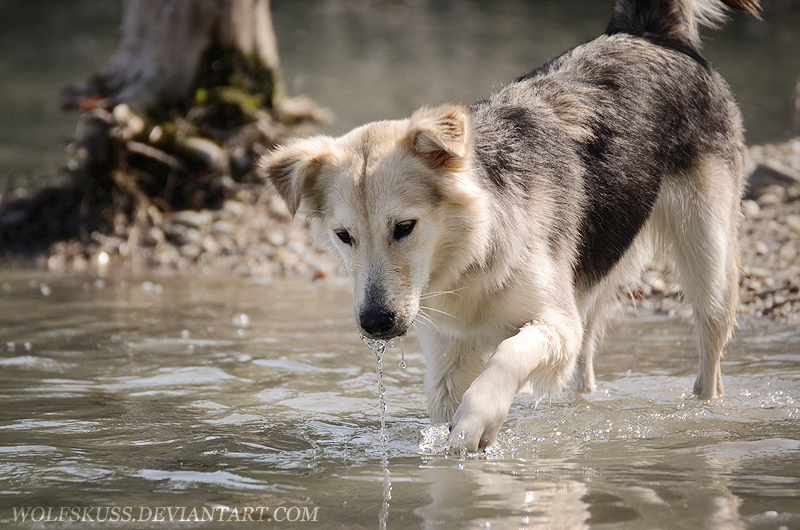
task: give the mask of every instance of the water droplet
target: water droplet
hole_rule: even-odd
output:
[[[232,322],[234,326],[239,327],[247,327],[249,324],[249,315],[242,313],[236,315],[232,318]]]
[[[400,369],[405,370],[407,365],[405,361],[401,361],[399,364]]]

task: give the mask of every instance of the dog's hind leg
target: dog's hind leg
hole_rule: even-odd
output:
[[[732,335],[738,301],[738,235],[740,186],[736,176],[722,160],[709,158],[702,161],[693,171],[665,181],[655,218],[668,250],[672,250],[683,287],[684,295],[692,305],[698,339],[699,371],[693,390],[698,397],[709,398],[724,394],[720,366],[723,348]]]
[[[652,258],[650,232],[642,230],[623,257],[606,277],[585,294],[580,303],[584,327],[584,332],[579,356],[575,373],[572,380],[571,388],[579,392],[593,392],[596,388],[593,361],[595,352],[601,347],[603,340],[608,319],[609,304],[617,298],[620,286],[626,285],[639,276],[642,264]]]
[[[578,392],[592,392],[596,389],[595,376],[593,365],[594,352],[600,347],[605,332],[606,320],[606,305],[605,300],[596,300],[585,318],[585,329],[581,349],[571,387]]]

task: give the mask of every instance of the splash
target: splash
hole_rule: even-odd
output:
[[[385,423],[386,402],[385,399],[385,387],[383,381],[383,356],[386,350],[387,345],[386,341],[371,339],[362,335],[361,338],[376,356],[377,360],[376,372],[378,377],[379,397],[379,406],[381,433],[380,435],[381,449],[381,466],[383,474],[383,499],[382,506],[379,516],[379,528],[383,529],[387,528],[392,488],[388,462],[387,439]]]
[[[449,435],[449,426],[446,422],[441,424],[429,425],[421,430],[422,440],[418,446],[423,454],[442,454],[446,452],[446,446]]]

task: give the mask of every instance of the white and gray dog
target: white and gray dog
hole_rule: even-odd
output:
[[[719,360],[735,321],[738,293],[738,231],[743,180],[743,120],[726,81],[700,56],[698,26],[722,22],[726,5],[758,15],[758,0],[616,0],[607,33],[568,52],[470,107],[454,105],[420,109],[408,119],[369,123],[339,138],[323,136],[295,140],[265,156],[260,167],[294,214],[299,209],[308,216],[315,241],[338,252],[352,278],[355,319],[363,335],[381,341],[404,335],[414,322],[427,365],[425,384],[432,422],[451,422],[450,449],[476,451],[493,443],[517,392],[531,392],[539,398],[573,384],[585,392],[595,388],[592,360],[605,326],[605,308],[620,286],[638,275],[643,262],[659,252],[673,259],[694,312],[700,359],[694,394],[707,399],[723,393]]]

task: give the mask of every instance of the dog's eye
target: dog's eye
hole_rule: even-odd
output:
[[[344,229],[338,229],[333,232],[338,238],[341,242],[349,246],[353,245],[354,241],[352,237],[348,231]]]
[[[415,220],[407,220],[396,223],[394,228],[393,235],[394,240],[399,240],[404,238],[410,235],[414,229],[417,221]]]

